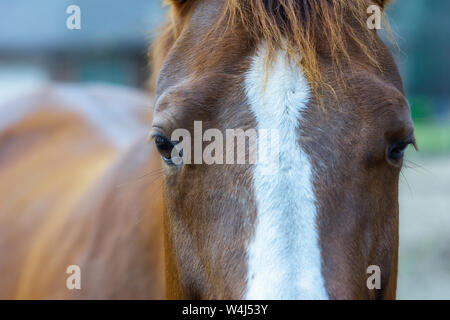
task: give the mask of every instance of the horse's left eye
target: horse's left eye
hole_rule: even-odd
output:
[[[166,137],[161,135],[157,135],[154,139],[156,147],[163,158],[168,164],[171,164],[172,151],[174,147],[174,144]]]
[[[388,146],[387,151],[386,157],[389,163],[395,166],[399,166],[404,156],[405,151],[407,147],[412,143],[410,142],[395,142]]]
[[[389,158],[390,158],[394,160],[400,160],[404,155],[404,153],[408,145],[407,143],[396,143],[398,144],[391,145],[389,149]]]

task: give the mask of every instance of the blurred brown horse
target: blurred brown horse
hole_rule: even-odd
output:
[[[0,298],[34,299],[39,298],[164,298],[163,253],[161,211],[162,200],[159,164],[145,138],[151,123],[152,98],[130,89],[103,86],[82,87],[62,85],[49,87],[0,107],[0,265]],[[67,269],[71,265],[79,265],[81,272],[81,290],[70,290],[66,287]]]

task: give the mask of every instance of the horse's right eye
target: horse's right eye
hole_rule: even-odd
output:
[[[160,135],[156,135],[154,139],[156,147],[163,158],[164,162],[165,161],[169,164],[171,164],[172,151],[174,147],[174,143],[171,142],[167,137]]]

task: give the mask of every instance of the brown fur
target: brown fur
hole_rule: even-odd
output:
[[[23,112],[23,116],[0,132],[0,195],[2,205],[0,209],[0,298],[29,299],[98,298],[164,298],[162,264],[161,193],[157,175],[141,176],[146,173],[159,170],[159,161],[153,161],[152,149],[143,140],[133,149],[120,148],[80,113],[70,111],[64,106],[69,103],[81,105],[87,100],[96,102],[88,107],[107,113],[109,104],[121,102],[123,106],[134,118],[136,127],[141,127],[145,139],[146,128],[151,120],[149,97],[115,88],[72,88],[71,102],[59,97],[67,88],[63,86],[44,90],[10,103],[0,109],[3,120],[8,112]],[[81,267],[82,291],[71,291],[66,288],[67,266],[76,264]]]
[[[367,17],[366,9],[371,4],[379,4],[383,9],[388,1],[356,0],[351,1],[341,0],[332,1],[324,0],[246,0],[228,0],[223,2],[219,20],[212,26],[212,30],[204,35],[202,47],[210,48],[215,46],[220,47],[224,30],[229,29],[237,34],[245,30],[250,40],[254,43],[267,43],[267,65],[271,63],[278,49],[286,50],[287,54],[303,69],[317,99],[322,96],[321,90],[325,87],[335,94],[336,83],[328,83],[323,75],[327,70],[321,68],[319,57],[327,56],[333,63],[331,69],[340,80],[342,85],[346,86],[345,78],[342,73],[351,66],[351,51],[359,50],[376,68],[382,68],[379,58],[376,32],[368,29],[366,25]],[[166,51],[167,47],[178,38],[183,27],[183,22],[189,15],[189,10],[199,1],[192,0],[188,1],[172,1],[174,9],[171,13],[172,18],[164,27],[162,34],[158,41],[154,56],[160,58],[164,56],[160,51]],[[193,63],[197,63],[201,71],[212,67],[218,63],[222,57],[219,50],[214,55],[209,50],[202,52],[198,52]],[[388,30],[387,19],[383,20]]]

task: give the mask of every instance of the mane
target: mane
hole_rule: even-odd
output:
[[[369,29],[366,24],[368,16],[367,11],[368,6],[372,4],[379,4],[382,8],[387,0],[225,0],[221,17],[212,30],[216,30],[225,23],[227,29],[234,31],[245,30],[254,43],[264,42],[267,46],[267,67],[271,64],[279,49],[285,50],[290,58],[294,60],[297,65],[301,66],[307,78],[316,97],[320,97],[323,89],[327,88],[335,94],[333,86],[325,82],[320,62],[321,55],[327,57],[331,63],[334,75],[339,81],[337,83],[345,87],[345,82],[342,71],[345,66],[351,65],[351,55],[356,49],[358,56],[365,58],[373,66],[382,71],[377,55],[379,51],[379,43],[376,31]],[[158,61],[164,56],[163,52],[169,48],[171,43],[177,38],[179,30],[176,20],[172,19],[164,28],[153,52],[153,56],[158,68]],[[214,36],[215,32],[211,30],[208,41],[215,41]],[[383,22],[389,32],[389,27],[383,15]],[[175,6],[174,10],[183,10]]]

